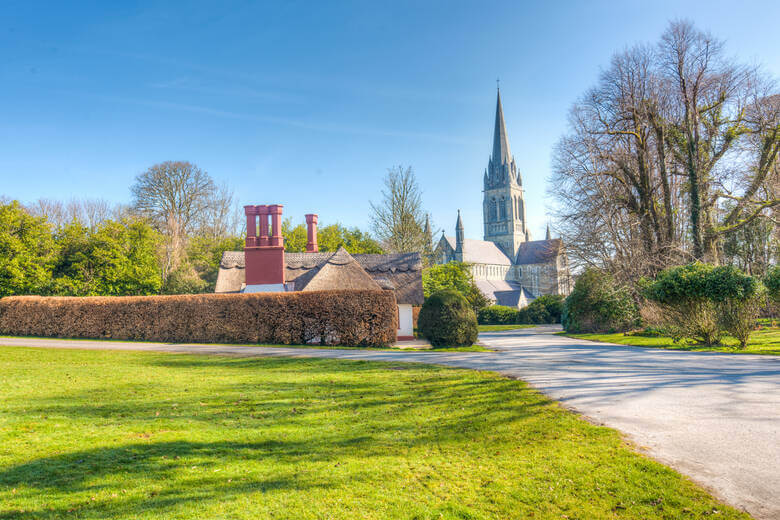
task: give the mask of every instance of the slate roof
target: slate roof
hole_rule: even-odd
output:
[[[463,246],[463,261],[468,263],[483,264],[506,265],[512,265],[511,259],[493,242],[481,240],[468,239],[464,239]],[[444,238],[452,249],[454,251],[456,247],[456,237],[446,236]]]
[[[555,260],[558,255],[562,253],[562,242],[560,238],[555,239],[531,241],[522,243],[519,248],[515,263],[519,265],[528,264],[534,264],[547,263]]]
[[[520,308],[524,307],[536,298],[518,282],[505,280],[477,280],[475,283],[480,291],[489,299],[496,302],[496,304]]]
[[[377,254],[350,254],[344,251],[347,256],[355,261],[370,277],[378,287],[394,290],[398,304],[422,305],[423,301],[422,276],[422,263],[420,253]],[[301,282],[306,289],[315,281],[323,266],[330,261],[330,265],[347,265],[345,258],[335,257],[339,253],[328,252],[310,253],[285,253],[285,274],[287,282],[295,282],[294,290],[301,290]],[[245,260],[243,251],[225,251],[222,257],[215,292],[239,292],[245,283]],[[329,275],[321,281],[329,281],[329,285],[345,288],[353,283],[358,283],[356,278],[347,282]],[[349,268],[355,277],[362,278],[354,270]],[[325,285],[318,282],[315,286]]]

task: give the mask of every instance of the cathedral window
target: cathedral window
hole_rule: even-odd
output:
[[[496,221],[498,217],[497,212],[497,202],[495,198],[493,198],[490,203],[489,214],[489,220],[492,221]]]
[[[503,196],[500,201],[500,207],[499,205],[500,211],[500,220],[503,220],[502,221],[506,219],[506,212],[507,206],[506,201]]]

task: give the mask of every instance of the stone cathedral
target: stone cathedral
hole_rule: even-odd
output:
[[[483,177],[483,240],[465,239],[463,222],[458,211],[454,237],[442,235],[436,247],[434,256],[437,262],[461,261],[469,264],[477,286],[494,303],[522,308],[540,295],[553,294],[567,295],[571,285],[568,262],[561,239],[550,237],[549,226],[544,240],[531,240],[530,232],[527,225],[522,178],[510,150],[499,90],[497,97],[492,153]]]

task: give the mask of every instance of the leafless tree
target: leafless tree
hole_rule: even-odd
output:
[[[185,251],[187,234],[195,228],[214,199],[217,189],[209,174],[189,162],[175,161],[167,161],[155,165],[137,176],[131,191],[133,198],[133,207],[136,212],[150,221],[166,238],[162,269],[164,279],[179,266]]]
[[[424,250],[426,246],[425,221],[425,214],[423,210],[421,192],[411,167],[397,166],[389,169],[384,180],[385,188],[382,192],[382,199],[378,204],[371,203],[371,220],[373,232],[382,244],[383,248],[390,252],[419,252]]]
[[[721,45],[686,22],[672,22],[658,46],[638,46],[615,55],[595,86],[572,107],[569,133],[561,139],[554,152],[554,171],[550,190],[555,199],[556,227],[568,244],[573,263],[600,265],[632,279],[693,258],[718,262],[720,241],[753,219],[768,215],[777,205],[777,190],[771,187],[777,170],[778,120],[772,101],[773,84],[755,70],[735,64],[724,58]]]

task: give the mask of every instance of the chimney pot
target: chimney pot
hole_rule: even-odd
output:
[[[318,214],[306,214],[305,217],[307,225],[307,239],[306,252],[318,252],[317,228],[318,218]]]

